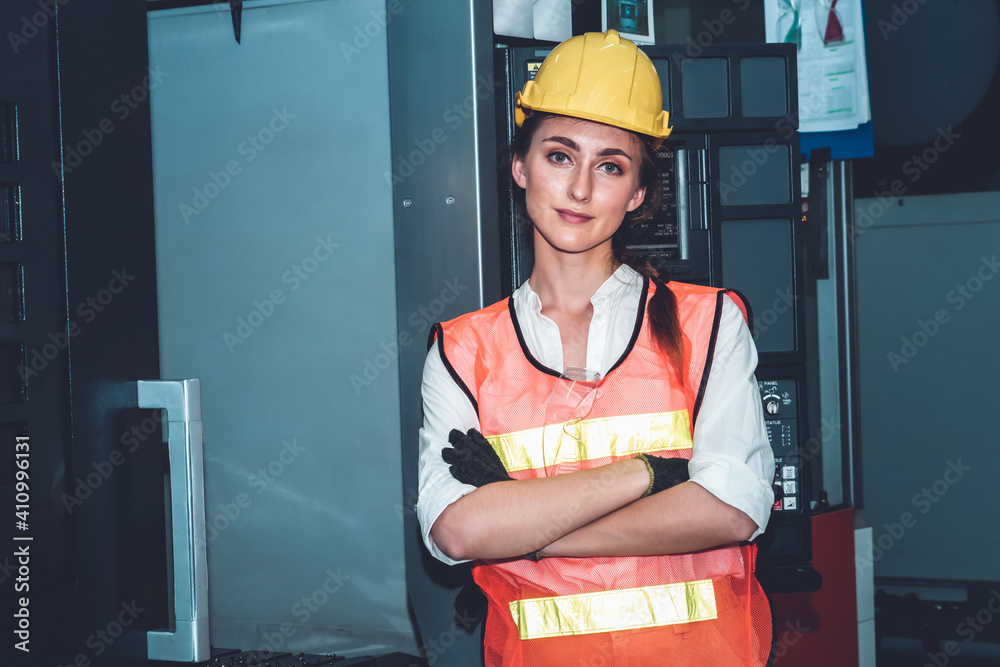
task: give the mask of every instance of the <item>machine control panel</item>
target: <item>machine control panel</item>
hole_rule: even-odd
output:
[[[773,510],[783,512],[797,512],[807,500],[802,498],[801,487],[802,468],[798,454],[799,438],[798,434],[799,418],[796,380],[764,380],[758,382],[768,437],[773,450],[776,469],[775,486],[780,486],[783,497],[775,501]]]

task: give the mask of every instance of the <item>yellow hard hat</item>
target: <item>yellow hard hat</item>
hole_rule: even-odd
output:
[[[602,123],[662,139],[670,136],[669,113],[662,108],[662,93],[659,77],[651,60],[632,42],[611,29],[603,33],[593,32],[573,37],[554,48],[539,67],[534,80],[528,81],[515,98],[515,122],[520,127],[532,111],[554,113]]]

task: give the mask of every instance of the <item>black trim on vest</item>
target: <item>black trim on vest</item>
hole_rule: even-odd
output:
[[[558,378],[561,374],[545,366],[535,359],[528,349],[516,314],[513,297],[508,297],[508,310],[517,338],[519,344],[525,357],[533,367],[540,371]]]
[[[723,305],[723,301],[726,297],[726,290],[720,290],[717,294],[716,305],[714,319],[706,356],[706,360],[698,393],[696,399],[692,415],[692,429],[696,422],[707,386],[708,381],[711,369],[720,326]]]
[[[608,371],[604,377],[608,376],[614,370],[624,362],[636,343],[640,332],[647,306],[647,299],[649,288],[649,277],[643,277],[643,285],[637,310],[636,321],[631,338],[622,355]],[[508,309],[519,344],[526,359],[539,371],[558,378],[563,374],[541,364],[530,352],[527,346],[517,318],[513,297],[509,297],[508,302]]]
[[[436,336],[443,335],[443,329],[440,323],[436,323],[431,326],[428,336],[427,341],[427,351],[429,352],[431,348],[434,344]]]
[[[619,359],[608,371],[605,375],[605,377],[623,363],[633,348],[638,339],[648,306],[647,299],[649,290],[650,278],[644,275],[643,282],[643,286],[637,311],[636,320],[631,338],[622,355]]]
[[[725,292],[736,295],[743,304],[746,314],[746,322],[752,337],[754,331],[754,321],[752,307],[747,297],[737,290],[733,289],[726,289]]]
[[[435,323],[432,328],[432,333],[429,342],[432,343],[434,334],[437,333],[437,338],[439,353],[443,363],[453,379],[466,395],[470,401],[478,416],[479,413],[478,402],[469,388],[465,383],[447,358],[444,347],[444,335],[443,328],[440,323]]]

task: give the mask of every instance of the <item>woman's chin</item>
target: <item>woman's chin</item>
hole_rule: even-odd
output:
[[[596,235],[590,230],[581,229],[578,231],[571,228],[567,230],[558,230],[562,233],[546,233],[535,225],[535,254],[549,250],[555,255],[579,255],[589,253],[600,255],[605,255],[611,252],[611,236]]]
[[[535,249],[536,261],[545,254],[553,258],[560,257],[583,257],[587,256],[604,257],[612,253],[611,242],[608,240],[599,242],[575,240],[559,240],[551,241],[545,240],[540,244],[536,241]]]

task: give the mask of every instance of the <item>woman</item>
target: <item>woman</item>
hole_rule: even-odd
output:
[[[658,284],[632,267],[614,239],[624,219],[649,214],[657,180],[652,151],[670,132],[655,68],[633,44],[611,31],[575,37],[555,49],[517,99],[519,133],[513,142],[512,178],[523,191],[534,238],[534,268],[528,281],[508,300],[437,326],[424,371],[418,514],[427,548],[446,564],[475,559],[474,576],[489,601],[485,632],[486,665],[763,665],[770,649],[771,625],[767,603],[753,574],[755,549],[748,542],[764,530],[773,498],[770,483],[773,466],[754,376],[757,355],[736,298],[722,290],[678,283]],[[580,386],[559,377],[572,366],[590,369],[592,381],[559,419],[553,419],[553,397]]]

